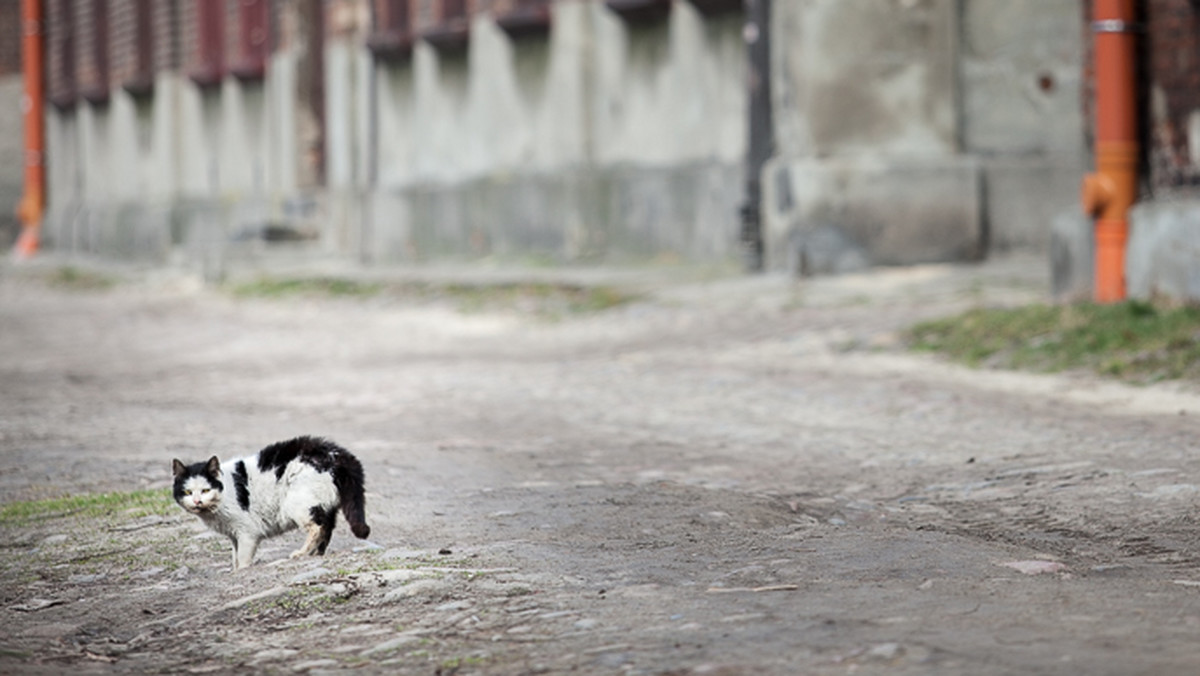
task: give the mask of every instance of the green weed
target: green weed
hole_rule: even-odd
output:
[[[229,290],[233,295],[241,297],[274,298],[282,298],[298,296],[348,297],[365,297],[377,295],[384,289],[382,284],[367,282],[360,282],[342,278],[329,277],[273,279],[264,277],[253,281],[232,285]]]
[[[15,502],[0,505],[0,526],[22,526],[37,521],[73,516],[93,518],[107,516],[120,515],[132,518],[169,513],[177,507],[169,491],[165,489],[75,495],[61,498]]]
[[[476,667],[481,666],[487,662],[485,658],[478,656],[468,656],[464,657],[454,657],[443,660],[440,665],[442,671],[448,671],[452,673],[457,670],[466,667]]]
[[[283,594],[247,604],[245,608],[247,614],[253,616],[277,613],[288,615],[294,615],[327,610],[345,603],[349,600],[349,596],[345,595],[332,594],[325,590],[318,587],[298,587],[287,591]]]
[[[47,280],[50,285],[71,290],[102,290],[110,288],[118,282],[115,277],[94,271],[80,269],[73,266],[63,266],[51,273]]]
[[[550,318],[598,312],[622,305],[637,299],[638,295],[611,287],[541,282],[497,283],[438,283],[418,281],[390,282],[362,282],[335,277],[291,278],[264,278],[229,286],[228,291],[235,296],[246,298],[282,299],[293,297],[368,297],[385,296],[406,300],[429,301],[450,301],[460,311],[466,313],[500,310],[519,311]]]
[[[1035,305],[1011,309],[975,309],[953,317],[921,323],[908,330],[907,339],[913,349],[940,353],[971,365],[1046,372],[1086,369],[1133,383],[1146,383],[1164,380],[1200,378],[1200,309],[1191,307],[1169,308],[1137,301],[1114,304],[1086,304],[1059,306]]]

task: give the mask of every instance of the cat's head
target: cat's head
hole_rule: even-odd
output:
[[[174,484],[174,498],[184,509],[194,514],[202,514],[216,509],[222,497],[223,485],[220,480],[221,472],[219,459],[215,456],[204,462],[186,465],[177,459],[173,460]]]

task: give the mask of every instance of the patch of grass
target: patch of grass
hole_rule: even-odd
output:
[[[631,302],[636,296],[611,287],[601,286],[589,286],[540,282],[490,285],[449,285],[444,288],[445,293],[456,300],[463,311],[479,311],[498,308],[503,309],[527,311],[536,314],[553,317],[600,312]]]
[[[469,312],[496,309],[522,310],[551,317],[598,312],[616,307],[635,300],[636,296],[611,287],[548,283],[544,282],[530,282],[487,285],[451,284],[440,288],[444,294],[456,300],[461,310]]]
[[[940,353],[971,365],[1046,372],[1086,369],[1134,383],[1147,383],[1165,380],[1200,378],[1200,307],[1165,307],[1138,301],[1111,304],[1084,304],[1060,306],[1036,305],[1010,309],[975,309],[957,316],[917,324],[909,329],[906,337],[912,349]]]
[[[351,594],[335,594],[319,587],[296,587],[283,594],[249,603],[245,607],[246,614],[253,617],[277,614],[288,616],[303,615],[318,611],[325,611],[348,602]]]
[[[99,272],[80,269],[73,266],[63,266],[51,273],[47,280],[53,286],[74,290],[102,290],[110,288],[118,282],[116,278]]]
[[[168,489],[76,495],[60,498],[8,503],[0,506],[0,526],[22,526],[37,521],[71,516],[94,518],[115,515],[134,518],[157,514],[168,514],[177,507]]]
[[[291,590],[284,596],[278,597],[274,605],[287,611],[306,612],[317,610],[326,610],[332,607],[346,603],[349,599],[349,595],[332,594],[318,588],[314,587]]]
[[[439,673],[449,672],[453,673],[463,668],[470,667],[478,667],[486,664],[486,658],[479,656],[466,656],[464,657],[454,657],[443,660],[440,665]]]
[[[274,298],[282,298],[298,296],[348,297],[367,297],[379,294],[385,287],[380,283],[362,282],[336,277],[290,278],[277,279],[264,277],[253,281],[233,285],[228,289],[233,295],[241,297]]]
[[[430,579],[439,579],[445,576],[446,572],[426,570],[431,568],[450,569],[461,567],[469,567],[471,562],[465,559],[451,558],[440,555],[425,555],[408,558],[385,558],[376,553],[370,553],[370,560],[351,567],[342,567],[335,570],[336,575],[344,577],[358,574],[396,570],[402,570],[423,571]],[[466,573],[472,572],[467,569]]]
[[[361,282],[337,277],[315,277],[311,278],[263,278],[226,287],[233,296],[248,298],[282,299],[294,297],[363,298],[385,295],[395,298],[423,301],[450,301],[462,312],[469,313],[498,310],[525,312],[550,318],[598,312],[616,307],[636,300],[640,296],[613,287],[541,282],[486,283],[380,282]]]

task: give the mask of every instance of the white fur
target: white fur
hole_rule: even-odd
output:
[[[234,545],[233,562],[235,570],[251,565],[258,545],[263,540],[303,526],[309,531],[309,538],[304,547],[292,553],[293,557],[311,553],[314,533],[310,510],[314,505],[332,513],[341,503],[330,474],[321,472],[296,458],[287,465],[281,480],[277,482],[274,468],[264,472],[258,470],[257,455],[221,462],[219,479],[223,485],[223,491],[201,492],[209,483],[202,477],[189,477],[183,486],[193,494],[182,499],[184,508],[200,517],[208,527],[230,538]],[[245,463],[249,498],[249,511],[239,506],[233,473],[239,460]]]

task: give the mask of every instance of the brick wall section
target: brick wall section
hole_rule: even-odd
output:
[[[434,29],[441,26],[448,17],[453,16],[470,15],[481,10],[472,0],[425,0],[424,5],[420,14],[423,23],[418,23],[418,31]]]
[[[182,66],[182,59],[180,27],[180,17],[181,11],[174,2],[161,2],[157,0],[152,0],[155,7],[153,24],[154,70],[179,70]]]
[[[225,0],[224,44],[225,62],[227,66],[237,62],[241,56],[240,40],[241,32],[241,25],[240,0]]]
[[[200,33],[199,27],[200,19],[197,4],[193,1],[179,2],[179,32],[180,66],[184,71],[195,70],[200,66],[201,62],[199,39]]]
[[[73,105],[80,91],[105,79],[97,68],[93,33],[85,27],[94,25],[93,9],[106,5],[109,22],[109,64],[107,83],[110,88],[120,87],[136,74],[137,1],[133,0],[108,0],[105,4],[90,0],[44,0],[47,23],[47,82],[51,97],[60,105]],[[226,64],[234,63],[241,57],[239,0],[154,0],[149,3],[152,12],[154,71],[166,69],[187,71],[199,64],[197,8],[201,2],[222,5],[224,10],[224,52]],[[20,72],[20,30],[19,3],[14,0],[0,0],[0,75]],[[413,0],[414,13],[422,30],[437,26],[445,8],[462,5],[471,13],[510,8],[529,0]],[[280,1],[271,0],[272,46],[277,42]]]
[[[45,48],[47,95],[54,104],[63,107],[73,105],[76,99],[75,54],[78,50],[74,42],[73,31],[74,17],[74,0],[46,0],[44,7],[46,22]]]
[[[195,3],[190,1],[177,2],[178,10],[178,67],[185,71],[196,64],[198,51],[198,27],[199,21],[196,9]]]
[[[19,75],[21,71],[21,61],[20,57],[22,32],[20,17],[20,3],[13,1],[8,2],[0,2],[0,77],[12,75]]]
[[[1200,139],[1189,140],[1189,133],[1200,133],[1200,5],[1190,0],[1145,0],[1146,22],[1143,69],[1148,78],[1149,91],[1146,130],[1149,145],[1147,159],[1151,187],[1156,190],[1187,188],[1190,193],[1200,186],[1200,157],[1194,157],[1189,146],[1200,147]]]
[[[75,24],[77,28],[75,35],[76,78],[81,91],[98,90],[101,86],[107,87],[106,74],[100,72],[96,59],[97,41],[100,37],[95,31],[83,28],[93,26],[98,22],[93,10],[101,9],[91,0],[74,0]]]
[[[110,80],[113,87],[119,87],[137,74],[137,21],[135,0],[109,0],[110,62]]]

